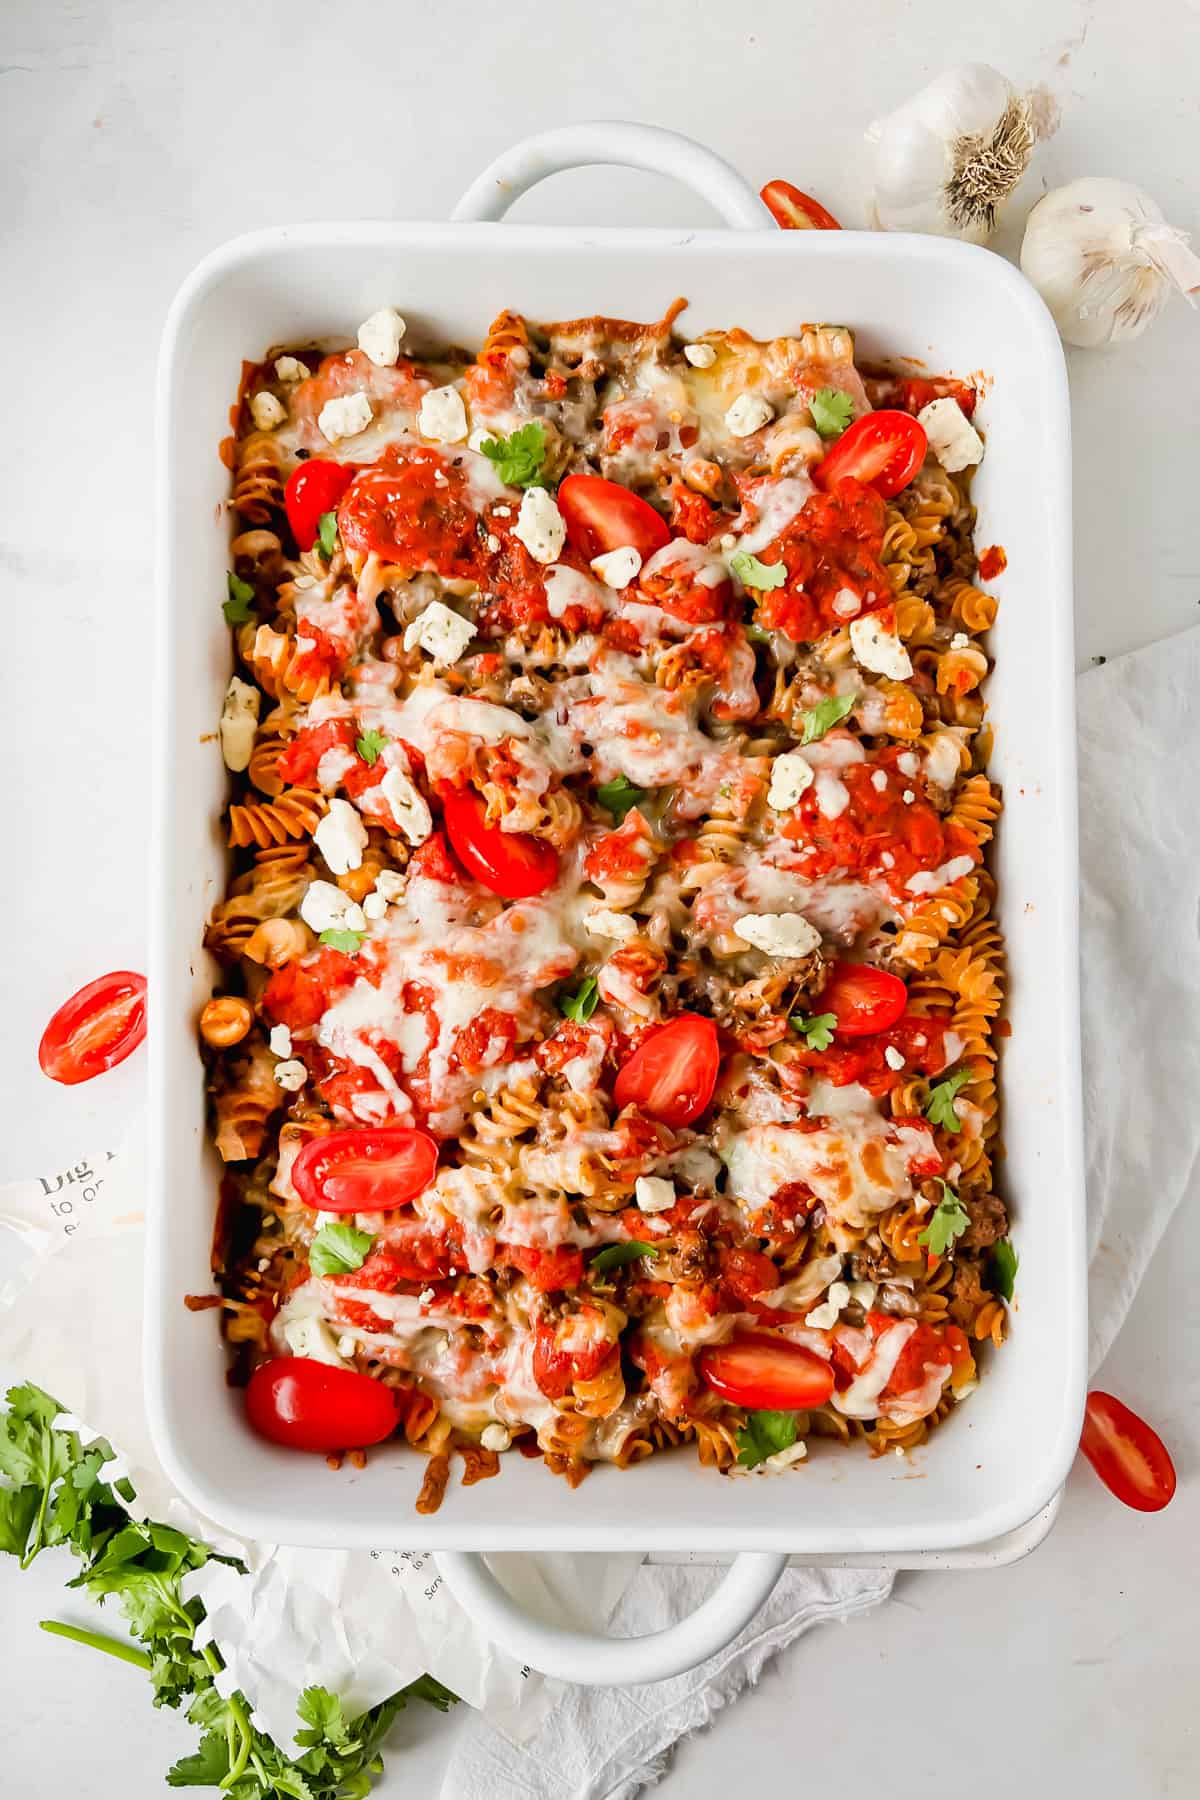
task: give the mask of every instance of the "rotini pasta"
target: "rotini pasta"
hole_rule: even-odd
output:
[[[542,325],[502,312],[477,357],[402,358],[393,315],[363,339],[396,355],[304,352],[305,379],[273,381],[274,356],[249,379],[242,434],[227,447],[235,524],[226,604],[238,666],[222,717],[232,872],[204,940],[223,966],[220,991],[200,1013],[217,1150],[227,1166],[213,1266],[238,1382],[264,1383],[280,1357],[372,1400],[323,1444],[333,1465],[391,1434],[427,1457],[418,1511],[442,1505],[456,1455],[466,1484],[493,1477],[514,1448],[576,1486],[599,1461],[624,1469],[685,1446],[713,1475],[799,1468],[810,1444],[909,1453],[971,1392],[975,1346],[1001,1346],[1010,1317],[988,1262],[1009,1221],[992,1179],[999,1141],[995,1022],[1003,1000],[1004,958],[985,858],[1000,810],[982,719],[995,598],[978,584],[968,476],[941,467],[916,416],[928,393],[974,411],[963,384],[859,375],[848,330],[816,326],[764,344],[735,329],[686,345],[675,334],[680,301],[651,326],[597,318]],[[897,452],[882,475],[862,449],[881,432]]]

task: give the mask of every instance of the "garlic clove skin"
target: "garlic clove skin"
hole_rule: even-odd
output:
[[[1133,184],[1105,177],[1079,179],[1049,193],[1030,212],[1020,254],[1021,269],[1045,301],[1066,343],[1085,348],[1114,347],[1140,336],[1159,314],[1174,287],[1192,302],[1200,289],[1200,259],[1189,249],[1186,236],[1167,224],[1154,200]]]
[[[1004,76],[987,64],[971,63],[947,70],[896,111],[872,125],[866,136],[873,147],[872,221],[877,229],[919,232],[983,244],[992,236],[1000,210],[1024,175],[1039,137],[1053,128],[1035,96],[1021,97]]]

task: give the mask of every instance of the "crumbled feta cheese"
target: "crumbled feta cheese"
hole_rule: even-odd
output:
[[[748,914],[734,922],[733,931],[738,937],[769,955],[779,958],[792,958],[805,956],[818,947],[821,940],[819,931],[799,913],[781,914]]]
[[[307,1070],[305,1064],[299,1060],[280,1061],[274,1068],[274,1079],[279,1086],[288,1091],[297,1091],[304,1086],[307,1079]]]
[[[381,870],[376,877],[374,892],[383,897],[386,902],[391,903],[399,900],[405,891],[406,881],[402,874],[393,870]]]
[[[848,588],[842,588],[837,592],[831,604],[833,613],[840,618],[852,618],[861,611],[862,603],[861,597],[853,590]]]
[[[334,875],[344,874],[359,868],[362,863],[362,853],[368,842],[368,832],[362,819],[354,807],[345,799],[335,798],[330,801],[328,811],[318,824],[314,833],[314,842]]]
[[[475,634],[475,625],[438,600],[434,600],[407,628],[404,637],[404,648],[409,649],[419,645],[437,662],[450,665],[459,659]]]
[[[427,1306],[432,1303],[435,1298],[435,1291],[432,1286],[427,1286],[421,1290],[418,1297],[419,1303],[423,1306]]]
[[[235,676],[230,679],[223,702],[219,725],[219,734],[222,756],[226,766],[232,772],[241,772],[248,768],[258,721],[261,697],[259,689]]]
[[[885,771],[881,769],[876,769],[871,776],[871,782],[874,789],[878,792],[884,792],[887,787],[887,776]]]
[[[510,506],[506,505],[496,505],[493,510],[496,517],[509,518],[512,514],[512,510]]]
[[[913,790],[909,789],[904,789],[902,796],[903,804],[912,804],[915,799],[915,794]]]
[[[813,781],[814,773],[810,764],[804,756],[797,752],[789,752],[778,756],[773,761],[767,799],[769,807],[778,811],[790,811]]]
[[[483,1449],[497,1453],[503,1453],[510,1448],[512,1441],[510,1432],[500,1423],[494,1422],[484,1427],[480,1435],[480,1444]]]
[[[894,855],[889,851],[882,851],[880,858],[882,866],[889,868],[894,867],[895,861]]]
[[[603,939],[624,941],[636,935],[638,930],[637,921],[629,915],[602,907],[592,907],[584,914],[583,923],[589,935]]]
[[[371,921],[378,921],[386,915],[388,908],[388,902],[381,893],[373,891],[364,898],[361,904],[365,918]]]
[[[250,408],[254,424],[258,430],[266,432],[272,431],[287,418],[286,410],[279,400],[273,394],[264,391],[254,394],[250,400]]]
[[[357,1349],[357,1343],[354,1337],[348,1333],[344,1333],[337,1339],[337,1348],[339,1355],[345,1358],[352,1358]]]
[[[905,1058],[902,1052],[894,1046],[889,1045],[885,1048],[884,1055],[887,1065],[894,1071],[902,1070],[905,1066]]]
[[[284,1320],[282,1327],[283,1336],[289,1352],[293,1355],[335,1366],[343,1366],[332,1334],[325,1322],[312,1314]]]
[[[736,549],[738,540],[735,534],[730,532],[725,532],[719,540],[720,548],[727,552],[731,552]]]
[[[275,361],[275,371],[277,379],[284,384],[291,384],[307,379],[310,372],[306,365],[293,356],[285,355]]]
[[[839,817],[848,808],[850,801],[849,791],[844,783],[829,769],[821,769],[816,778],[816,797],[819,810],[824,817],[831,820]]]
[[[489,551],[493,554],[498,553],[501,547],[501,540],[497,534],[493,533],[488,533],[486,539],[486,544]]]
[[[754,434],[774,418],[774,408],[760,396],[745,392],[736,398],[725,414],[725,425],[734,437],[741,438]]]
[[[281,1024],[273,1027],[269,1035],[269,1047],[272,1053],[279,1058],[286,1059],[292,1056],[293,1047],[291,1032],[287,1026]]]
[[[851,620],[849,632],[854,655],[862,667],[896,680],[907,679],[912,673],[912,665],[906,649],[894,630],[888,630],[873,614]]]
[[[350,897],[334,884],[320,879],[311,882],[303,895],[298,909],[301,919],[317,934],[333,929],[354,929],[347,916],[353,911],[362,916],[362,909],[355,904]]]
[[[686,360],[694,367],[701,368],[709,368],[716,362],[716,348],[709,344],[688,344],[683,347]]]
[[[904,751],[897,757],[897,767],[905,775],[911,778],[917,775],[919,768],[918,757],[911,751]]]
[[[455,387],[449,385],[427,391],[422,398],[418,419],[418,428],[423,436],[438,442],[455,443],[466,439],[468,431],[468,421],[462,396]]]
[[[870,1311],[874,1305],[877,1296],[878,1288],[876,1283],[864,1280],[850,1283],[850,1292],[852,1300],[856,1302],[866,1311]]]
[[[956,650],[961,650],[967,648],[970,643],[970,639],[967,633],[960,631],[954,634],[951,640],[951,649]]]
[[[389,768],[379,785],[379,789],[399,827],[410,844],[414,846],[421,844],[429,837],[432,830],[432,818],[429,806],[409,777],[398,768]]]
[[[828,1330],[836,1326],[842,1309],[850,1302],[851,1291],[848,1285],[840,1280],[830,1286],[825,1302],[805,1316],[805,1325],[813,1328]]]
[[[645,1212],[652,1213],[664,1211],[674,1206],[676,1202],[676,1192],[673,1182],[663,1177],[637,1177],[635,1185],[635,1199],[637,1207]]]
[[[325,403],[318,416],[318,427],[328,442],[335,443],[343,439],[354,437],[366,429],[373,417],[372,407],[367,396],[361,392],[334,397]]]
[[[634,546],[622,546],[591,559],[590,567],[609,588],[623,589],[636,579],[642,567],[642,557]]]
[[[562,550],[566,535],[565,522],[553,497],[544,487],[532,487],[524,492],[514,533],[537,561],[546,564],[556,561]]]
[[[971,422],[966,418],[956,400],[948,396],[929,402],[916,416],[926,433],[930,449],[947,473],[955,473],[980,462],[984,452],[983,442]]]
[[[372,314],[359,328],[357,335],[358,346],[375,366],[392,367],[398,360],[401,342],[406,332],[406,322],[394,307],[385,307]]]

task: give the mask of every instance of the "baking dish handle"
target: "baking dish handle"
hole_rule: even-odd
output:
[[[614,1638],[573,1630],[534,1617],[515,1602],[478,1553],[436,1552],[436,1562],[454,1597],[494,1642],[522,1663],[558,1679],[591,1686],[623,1686],[661,1681],[690,1670],[729,1644],[752,1619],[772,1592],[787,1563],[785,1554],[747,1553],[737,1556],[720,1585],[696,1611],[669,1628],[640,1637]]]
[[[739,229],[774,229],[774,221],[759,198],[741,176],[716,153],[683,135],[658,127],[623,121],[592,121],[548,130],[523,139],[498,156],[465,193],[451,216],[455,222],[500,220],[521,194],[547,176],[573,167],[603,164],[629,166],[672,177],[703,196],[730,226]]]

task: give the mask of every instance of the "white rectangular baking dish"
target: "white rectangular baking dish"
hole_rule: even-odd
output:
[[[1016,270],[987,252],[940,239],[847,232],[778,232],[736,174],[697,146],[637,126],[596,126],[549,134],[487,171],[459,209],[476,219],[498,214],[531,179],[572,162],[626,161],[676,174],[705,190],[738,231],[367,223],[280,228],[237,239],[207,257],[179,291],[164,332],[159,387],[157,794],[155,801],[146,1357],[149,1413],[161,1459],[181,1491],[209,1516],[260,1540],[371,1547],[393,1543],[471,1551],[561,1548],[772,1552],[902,1562],[906,1554],[979,1546],[1029,1522],[1061,1486],[1076,1448],[1084,1392],[1085,1268],[1077,998],[1076,848],[1068,399],[1062,350],[1046,310]],[[761,336],[794,330],[802,321],[838,321],[854,328],[860,359],[919,357],[930,370],[987,374],[980,416],[989,447],[976,484],[982,544],[1002,542],[1008,554],[988,695],[1006,807],[995,859],[1011,963],[1011,1035],[1003,1061],[1007,1189],[1021,1261],[1013,1335],[966,1406],[910,1460],[836,1452],[818,1443],[806,1469],[787,1480],[733,1481],[702,1470],[690,1456],[660,1456],[628,1473],[602,1467],[575,1493],[522,1457],[507,1458],[500,1479],[449,1493],[434,1517],[414,1513],[422,1459],[398,1448],[373,1453],[366,1469],[331,1475],[321,1459],[292,1455],[252,1437],[228,1387],[216,1313],[185,1311],[183,1293],[206,1290],[218,1168],[205,1140],[205,1103],[194,1021],[212,983],[201,934],[226,872],[218,822],[226,781],[213,733],[231,660],[219,603],[228,559],[227,474],[217,456],[243,359],[281,342],[353,336],[358,322],[383,303],[399,303],[417,336],[474,345],[504,305],[547,320],[597,313],[652,320],[677,293],[689,296],[688,334],[736,323]]]

